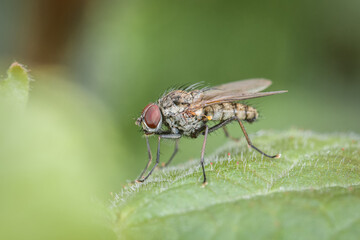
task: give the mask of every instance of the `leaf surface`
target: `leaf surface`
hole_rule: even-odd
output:
[[[0,81],[0,97],[3,103],[5,100],[6,104],[14,104],[18,106],[25,106],[28,100],[30,84],[30,78],[27,69],[22,65],[16,62],[14,62],[8,70],[7,74],[7,78]]]
[[[244,142],[236,143],[229,142],[206,160],[206,170],[209,183],[206,187],[201,188],[202,174],[198,161],[192,161],[185,164],[156,171],[146,183],[127,186],[121,193],[116,195],[111,205],[114,227],[120,239],[137,239],[143,237],[147,239],[238,239],[242,238],[255,239],[283,238],[300,239],[344,238],[349,239],[360,236],[360,149],[359,136],[355,134],[316,134],[308,131],[293,130],[286,132],[261,132],[253,137],[253,143],[266,152],[273,154],[280,149],[283,156],[279,159],[267,159],[256,152],[248,149]]]

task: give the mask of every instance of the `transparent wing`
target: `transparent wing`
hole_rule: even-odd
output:
[[[278,94],[287,92],[287,90],[284,90],[280,91],[265,92],[255,93],[245,93],[227,92],[226,94],[222,95],[214,96],[213,98],[209,99],[203,99],[202,104],[200,105],[206,106],[218,103],[227,102],[234,102],[249,99],[263,97]]]
[[[278,94],[287,92],[287,90],[280,91],[264,92],[258,92],[265,89],[270,85],[271,85],[271,81],[266,79],[248,79],[250,80],[245,80],[233,82],[217,86],[208,90],[203,91],[201,97],[188,108],[192,110],[215,104],[227,102],[234,102],[249,99],[256,98]]]
[[[227,92],[235,92],[239,94],[242,93],[254,93],[259,92],[265,89],[271,85],[273,83],[269,80],[265,79],[249,79],[247,80],[243,80],[232,82],[214,87],[204,92],[204,97],[208,99],[210,99],[217,95],[226,93]]]

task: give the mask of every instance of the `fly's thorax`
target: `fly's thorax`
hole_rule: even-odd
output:
[[[176,90],[170,92],[161,98],[160,98],[158,102],[163,108],[167,108],[175,105],[178,106],[188,106],[192,104],[202,97],[202,92],[198,90],[196,90],[189,92],[181,90]]]
[[[218,121],[222,121],[235,117],[239,118],[241,120],[245,120],[249,122],[252,122],[256,120],[258,116],[258,113],[256,109],[250,106],[244,104],[238,103],[223,103],[219,104],[216,104],[205,107],[203,111],[205,115],[211,118],[211,120]]]
[[[181,90],[177,90],[169,93],[164,96],[158,100],[158,104],[162,110],[164,116],[168,117],[173,116],[181,112],[182,112],[191,104],[192,100],[192,96],[187,92]]]
[[[190,135],[204,124],[201,120],[202,118],[199,116],[192,115],[187,114],[186,110],[200,97],[202,96],[200,91],[196,90],[189,92],[184,91],[180,90],[176,90],[169,93],[163,97],[158,100],[158,104],[164,117],[165,125],[170,128],[173,133],[181,132],[185,135]]]
[[[176,133],[176,134],[180,133],[184,135],[185,136],[194,136],[195,133],[205,125],[205,122],[204,122],[202,117],[190,114],[187,114],[183,112],[177,114],[169,116],[165,118],[165,126],[166,126],[170,129],[172,133]]]

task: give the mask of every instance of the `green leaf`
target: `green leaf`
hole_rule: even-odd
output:
[[[282,239],[357,239],[360,233],[360,137],[355,134],[318,134],[306,131],[292,130],[287,132],[262,132],[253,137],[253,143],[261,149],[271,154],[281,151],[282,155],[281,159],[269,159],[248,148],[244,142],[237,143],[229,142],[206,160],[206,171],[209,183],[205,188],[201,187],[202,175],[201,168],[198,161],[192,161],[184,165],[156,171],[145,183],[130,185],[115,197],[110,208],[113,218],[114,229],[121,239]]]
[[[0,98],[2,102],[6,101],[6,102],[10,101],[11,103],[15,103],[16,105],[25,106],[27,102],[29,93],[29,86],[30,78],[28,74],[28,70],[22,65],[16,62],[14,62],[8,70],[7,74],[7,78],[1,81],[0,82]]]

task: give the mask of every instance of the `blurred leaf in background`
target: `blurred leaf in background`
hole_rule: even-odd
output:
[[[0,81],[0,96],[2,104],[10,104],[12,108],[18,106],[22,107],[26,106],[28,99],[30,83],[30,78],[27,71],[25,67],[15,61],[10,67],[7,73],[7,78]]]
[[[22,111],[11,111],[1,103],[0,144],[1,148],[0,155],[0,239],[97,239],[101,238],[112,239],[113,233],[106,226],[106,215],[101,203],[110,196],[110,192],[122,188],[119,184],[122,170],[118,160],[127,158],[127,152],[121,143],[122,139],[114,129],[115,123],[105,106],[93,97],[76,85],[50,76],[41,75],[49,81],[45,84],[43,80],[41,86],[35,84],[35,88],[31,93],[27,108]],[[24,91],[23,86],[17,83],[29,84],[29,76],[26,69],[15,62],[10,68],[7,79],[1,81],[1,94],[9,93],[15,100],[27,98],[28,91]],[[13,87],[5,89],[4,83]]]

